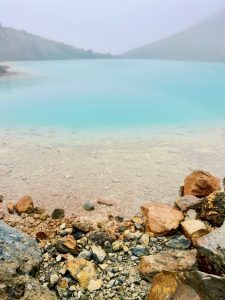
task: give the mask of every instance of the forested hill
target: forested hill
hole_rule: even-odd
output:
[[[40,37],[26,32],[22,30],[19,30],[7,27],[3,27],[0,23],[0,61],[6,61],[29,60],[51,60],[74,59],[82,59],[105,58],[109,58],[112,56],[109,54],[104,54],[96,53],[88,49],[88,51],[64,44],[64,43],[57,42]]]

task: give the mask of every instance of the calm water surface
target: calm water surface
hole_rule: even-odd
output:
[[[57,61],[8,63],[21,71],[20,75],[0,79],[0,127],[14,126],[37,127],[42,126],[81,129],[134,128],[152,125],[181,125],[206,124],[225,121],[225,64],[156,61],[144,60],[82,60],[78,61]]]

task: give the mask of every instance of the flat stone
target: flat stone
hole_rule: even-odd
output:
[[[97,203],[97,204],[102,205],[109,206],[109,207],[113,206],[113,202],[109,200],[102,198],[98,198]]]
[[[205,200],[202,206],[200,216],[201,219],[209,221],[212,225],[216,226],[220,226],[224,223],[225,219],[225,193],[223,192],[216,192],[214,193],[209,195]]]
[[[146,300],[182,300],[220,300],[224,299],[225,291],[225,278],[204,273],[197,271],[176,273],[172,272],[165,272],[165,271],[160,274],[156,275],[153,281],[151,289],[149,294]]]
[[[91,247],[92,251],[92,256],[94,260],[98,263],[102,263],[106,257],[106,253],[102,248],[101,246],[96,246],[94,245]]]
[[[64,218],[65,214],[65,213],[64,209],[55,209],[52,213],[52,218],[55,219],[60,219]]]
[[[221,190],[219,178],[216,177],[212,175],[208,172],[198,170],[193,172],[185,178],[184,183],[184,196],[187,195],[191,195],[195,196],[199,198],[203,198],[216,191]]]
[[[29,196],[25,196],[23,197],[17,202],[15,206],[15,211],[16,209],[17,213],[21,214],[22,213],[29,213],[33,212],[34,208],[34,206],[32,198]]]
[[[225,224],[223,224],[223,226],[219,228],[216,229],[210,233],[196,240],[196,245],[195,245],[198,251],[198,262],[200,270],[213,274],[224,276],[225,274]]]
[[[156,236],[164,235],[173,232],[178,228],[181,221],[183,221],[184,217],[183,213],[176,208],[172,206],[167,204],[153,203],[145,203],[141,208],[142,211],[144,216],[145,224],[145,231],[153,234]]]
[[[55,244],[56,249],[60,252],[65,253],[77,254],[77,250],[76,243],[77,245],[76,241],[72,235],[68,235],[64,237],[57,240]]]
[[[82,258],[88,260],[90,260],[92,255],[92,252],[85,249],[79,253],[78,258]]]
[[[101,288],[103,284],[103,283],[102,279],[99,279],[95,280],[91,279],[89,283],[87,288],[91,293],[97,290],[101,289]]]
[[[95,209],[95,205],[94,202],[90,201],[86,201],[82,206],[84,209],[88,211],[93,210]]]
[[[198,210],[200,209],[202,204],[204,200],[204,198],[199,198],[192,195],[187,195],[182,197],[181,197],[176,200],[176,203],[179,208],[184,212],[188,210],[189,209],[193,209],[191,208]]]
[[[91,222],[87,221],[77,220],[72,224],[74,232],[78,231],[82,231],[81,232],[86,234],[87,233],[92,231],[96,229],[95,225]]]
[[[188,249],[190,247],[191,243],[192,242],[183,235],[179,236],[177,235],[175,236],[174,236],[168,240],[165,244],[167,247],[177,249]]]
[[[197,252],[194,248],[194,250],[180,251],[176,250],[172,252],[165,252],[153,255],[147,256],[142,257],[139,266],[139,270],[141,277],[150,282],[154,276],[158,273],[165,271],[171,271],[178,272],[194,270],[197,268],[197,262],[196,258]]]
[[[141,257],[149,254],[149,252],[147,248],[147,247],[140,245],[137,246],[133,248],[132,249],[131,251],[133,255],[137,257]]]
[[[181,223],[181,227],[184,234],[188,239],[191,239],[192,235],[197,232],[203,230],[207,233],[207,229],[205,224],[202,221],[198,220],[188,220]]]

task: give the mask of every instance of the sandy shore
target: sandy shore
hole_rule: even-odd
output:
[[[141,204],[146,201],[156,201],[173,203],[178,195],[179,187],[182,183],[185,176],[194,169],[202,169],[210,171],[221,178],[225,176],[224,162],[225,158],[225,127],[194,130],[185,128],[173,129],[168,129],[122,132],[96,134],[48,129],[15,130],[11,129],[0,129],[0,193],[8,200],[17,201],[22,195],[32,195],[36,205],[47,207],[50,211],[57,207],[61,207],[66,209],[67,214],[81,215],[95,218],[100,215],[104,216],[110,213],[128,216],[138,211]],[[111,207],[97,205],[94,212],[86,212],[82,207],[82,203],[87,200],[95,201],[99,198],[107,199],[115,204]]]

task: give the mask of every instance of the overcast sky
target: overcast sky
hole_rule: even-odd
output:
[[[49,38],[71,44],[78,47],[103,52],[120,53],[145,44],[169,35],[200,21],[200,20],[225,8],[225,0],[0,0],[0,21],[4,25],[10,26],[21,29]]]

